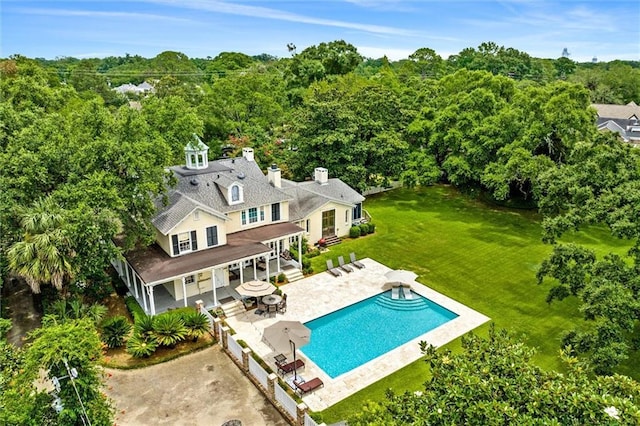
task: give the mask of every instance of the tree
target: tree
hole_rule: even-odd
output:
[[[41,284],[50,283],[58,290],[62,290],[65,278],[73,275],[72,262],[73,253],[71,249],[71,242],[64,228],[64,215],[50,197],[36,202],[32,208],[22,213],[20,223],[24,233],[22,239],[11,246],[7,254],[11,271],[25,278],[34,293],[40,293]]]
[[[397,177],[402,170],[404,157],[408,149],[403,132],[407,119],[402,106],[400,98],[395,92],[377,81],[369,81],[360,77],[348,76],[339,78],[334,82],[320,82],[312,85],[306,93],[303,103],[296,111],[294,116],[290,141],[297,149],[291,161],[292,172],[296,178],[301,179],[311,175],[315,167],[322,166],[328,168],[332,176],[339,177],[352,186],[362,191],[369,185],[377,185],[392,177]]]
[[[389,390],[386,402],[370,403],[360,413],[348,421],[350,425],[384,424],[389,425],[505,425],[588,424],[592,425],[637,424],[639,420],[640,385],[628,377],[619,376],[591,378],[583,373],[587,367],[566,353],[561,354],[567,366],[567,373],[547,372],[532,363],[534,351],[504,331],[497,331],[492,328],[486,340],[471,334],[462,338],[463,352],[457,355],[447,350],[437,350],[421,341],[421,347],[431,368],[431,376],[427,378],[424,389],[398,395]]]
[[[30,335],[32,343],[25,348],[23,359],[13,357],[13,363],[19,363],[10,385],[0,393],[0,404],[3,408],[0,412],[0,424],[38,425],[49,424],[84,425],[83,417],[90,419],[92,425],[113,425],[114,411],[110,402],[102,391],[102,374],[97,363],[101,355],[101,343],[97,332],[91,320],[84,320],[69,320],[62,323],[45,323],[42,327],[33,331]],[[54,399],[51,394],[35,387],[34,383],[41,372],[47,372],[49,381],[58,376],[60,389],[57,394],[63,407],[59,414],[52,409]],[[69,377],[72,367],[78,373],[76,378]]]
[[[552,254],[542,265],[538,274],[538,281],[542,282],[546,277],[556,279],[556,284],[550,290],[548,301],[570,297],[578,297],[587,323],[570,331],[565,335],[564,344],[570,345],[573,353],[588,358],[598,374],[610,374],[637,346],[637,328],[640,318],[640,305],[638,299],[640,288],[640,234],[639,218],[640,194],[640,157],[635,150],[612,135],[599,135],[593,142],[577,144],[566,164],[541,174],[538,198],[540,209],[545,216],[543,223],[545,241],[555,244],[558,238],[571,229],[578,229],[591,224],[606,224],[614,236],[630,241],[631,248],[625,258],[611,253],[599,259],[592,251],[573,245],[556,245]]]

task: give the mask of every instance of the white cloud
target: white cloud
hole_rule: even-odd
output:
[[[190,20],[176,17],[145,13],[123,12],[102,11],[84,10],[54,9],[42,8],[20,8],[15,10],[25,14],[51,16],[78,17],[111,18],[126,18],[150,20],[163,20],[183,22],[190,22]]]
[[[299,23],[342,28],[357,30],[370,33],[379,34],[410,36],[417,36],[418,32],[393,27],[342,21],[312,17],[264,7],[243,5],[220,1],[192,0],[145,0],[152,3],[168,5],[180,8],[188,8],[203,11],[253,17]]]

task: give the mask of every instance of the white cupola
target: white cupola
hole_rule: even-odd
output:
[[[186,168],[196,170],[208,168],[208,151],[209,147],[205,144],[202,141],[196,134],[193,134],[193,139],[186,145],[184,149],[186,162],[185,160]]]

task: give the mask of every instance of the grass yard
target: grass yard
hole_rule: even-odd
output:
[[[548,305],[545,300],[550,284],[537,285],[535,274],[541,263],[550,254],[552,247],[541,242],[540,216],[533,211],[504,209],[464,196],[450,186],[436,186],[414,190],[399,189],[369,197],[364,205],[376,226],[375,234],[352,240],[346,240],[323,255],[311,259],[315,271],[326,270],[325,259],[343,255],[347,259],[350,252],[355,252],[359,258],[370,257],[394,269],[409,269],[419,274],[418,281],[490,317],[497,327],[505,328],[523,337],[530,346],[537,348],[536,362],[543,368],[562,370],[558,355],[562,333],[583,321],[574,298]],[[365,400],[381,400],[387,387],[398,391],[422,389],[429,370],[423,361],[418,361],[322,412],[325,422],[340,420],[361,409]],[[606,229],[593,227],[584,232],[568,234],[564,240],[582,244],[602,254],[611,251],[624,254],[630,244],[612,238]],[[460,340],[447,344],[453,351],[460,348]],[[637,378],[638,370],[624,371]],[[481,334],[486,334],[486,325],[477,330]]]

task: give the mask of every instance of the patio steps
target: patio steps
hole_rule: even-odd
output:
[[[226,317],[236,316],[237,315],[245,312],[245,308],[242,302],[237,300],[232,302],[231,302],[221,305],[221,307],[224,312]]]
[[[334,235],[332,236],[324,237],[325,241],[325,247],[330,247],[328,246],[336,245],[341,243],[341,239],[338,236]]]
[[[282,272],[286,277],[288,282],[292,282],[300,280],[304,278],[304,276],[301,271],[296,268],[291,268],[293,269],[287,269],[282,271]]]

